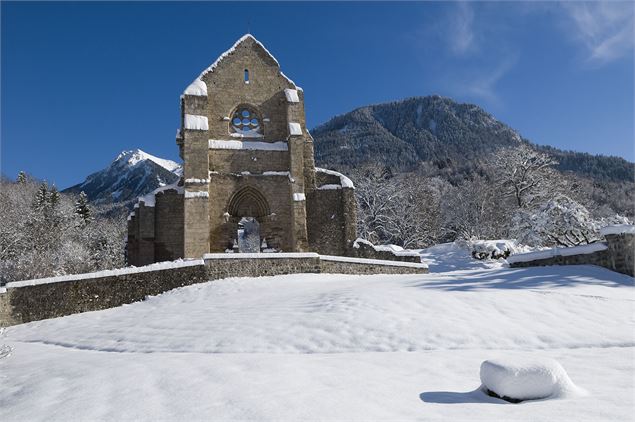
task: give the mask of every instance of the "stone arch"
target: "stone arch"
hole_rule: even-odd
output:
[[[231,217],[252,217],[259,218],[267,216],[271,214],[268,202],[262,193],[254,187],[247,186],[234,193],[230,199],[227,209],[227,211]]]

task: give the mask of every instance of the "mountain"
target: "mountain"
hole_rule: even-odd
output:
[[[405,172],[416,170],[423,163],[428,163],[441,170],[449,168],[455,173],[463,174],[474,170],[485,156],[499,149],[529,142],[517,132],[476,105],[459,103],[441,96],[412,97],[401,101],[362,107],[334,118],[311,131],[315,141],[316,161],[323,166],[331,166],[343,170],[379,160],[394,171]],[[559,160],[559,170],[591,178],[595,181],[616,182],[632,182],[635,178],[635,165],[621,158],[600,156],[533,145]]]
[[[92,202],[99,204],[106,204],[112,202],[125,203],[136,199],[140,196],[144,195],[159,187],[176,182],[182,173],[181,165],[173,161],[159,158],[138,149],[121,152],[110,165],[104,169],[89,175],[83,183],[67,188],[63,192],[77,193],[83,190]]]

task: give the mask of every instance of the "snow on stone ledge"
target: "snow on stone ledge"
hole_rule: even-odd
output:
[[[205,82],[198,78],[192,82],[186,89],[184,92],[185,95],[202,96],[207,96],[207,87],[205,83]]]
[[[419,252],[406,250],[397,245],[375,245],[371,242],[365,239],[361,238],[357,238],[353,244],[353,248],[358,249],[360,244],[364,244],[372,248],[376,251],[382,251],[389,252],[397,256],[420,256]]]
[[[601,251],[607,250],[608,248],[606,244],[602,242],[597,242],[586,245],[564,248],[555,248],[532,252],[512,255],[506,259],[508,263],[527,262],[544,259],[552,258],[558,256],[569,256],[583,254],[589,254]]]
[[[185,198],[209,198],[209,192],[205,191],[185,191]]]
[[[618,224],[616,225],[611,225],[600,229],[600,234],[603,236],[609,235],[628,234],[635,234],[635,225]]]
[[[293,196],[293,200],[297,202],[304,201],[306,200],[306,197],[304,193],[294,193]]]
[[[138,198],[138,200],[134,207],[134,208],[138,208],[140,202],[143,202],[145,207],[154,207],[156,202],[156,194],[169,190],[176,190],[176,193],[183,194],[184,188],[177,185],[178,181],[172,184],[160,187],[156,189],[150,193],[144,196]]]
[[[562,398],[568,396],[584,395],[584,391],[573,383],[564,369],[558,362],[552,359],[532,357],[525,358],[520,357],[504,359],[487,360],[482,363],[480,369],[480,377],[483,388],[492,392],[502,398],[521,401],[551,398]]]
[[[292,135],[302,135],[302,129],[300,124],[295,122],[289,122],[288,124],[289,130],[289,134]]]
[[[341,173],[340,173],[336,171],[316,167],[315,171],[319,172],[339,177],[341,186],[344,188],[350,188],[354,189],[354,186],[352,180],[347,177]]]
[[[285,141],[271,142],[249,141],[227,140],[209,140],[209,149],[243,150],[255,150],[278,151],[288,151],[288,145]]]
[[[341,185],[331,184],[326,184],[321,186],[320,186],[316,189],[321,190],[334,190],[341,189],[342,187]]]
[[[203,258],[204,260],[211,259],[272,259],[295,258],[318,258],[321,256],[316,253],[311,252],[303,253],[286,253],[281,253],[209,253],[204,255]]]
[[[194,184],[206,184],[210,183],[210,179],[209,178],[205,179],[191,178],[187,178],[189,179],[185,179],[185,183]]]
[[[175,261],[157,263],[140,267],[133,267],[95,272],[91,273],[76,274],[61,276],[12,282],[6,284],[6,288],[13,288],[60,282],[98,278],[154,271],[192,266],[203,265],[204,261],[200,259],[190,260],[184,260],[180,259]]]
[[[184,119],[184,128],[191,130],[208,130],[208,120],[206,116],[194,115],[189,114],[185,114]]]
[[[299,100],[298,91],[294,89],[285,89],[284,91],[287,101],[291,103],[297,103],[301,100]]]
[[[366,264],[374,265],[393,266],[409,267],[414,268],[427,269],[429,265],[422,263],[416,263],[400,261],[384,260],[374,259],[360,258],[340,256],[320,255],[320,259],[326,261],[344,262]]]

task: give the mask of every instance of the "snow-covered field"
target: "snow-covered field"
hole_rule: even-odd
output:
[[[227,279],[178,289],[137,304],[11,327],[0,341],[13,347],[13,354],[0,360],[0,420],[281,420],[334,419],[345,420],[394,419],[421,420],[548,420],[567,421],[632,420],[634,412],[635,336],[633,279],[592,265],[519,269],[485,268],[421,275],[356,276],[316,274]],[[510,404],[478,392],[480,363],[487,359],[512,359],[518,356],[556,359],[566,370],[574,383],[589,393],[585,396]]]

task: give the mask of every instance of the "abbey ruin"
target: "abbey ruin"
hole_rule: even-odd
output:
[[[313,138],[306,129],[303,90],[281,72],[279,63],[259,41],[249,34],[241,38],[186,88],[181,98],[181,127],[177,132],[176,140],[183,163],[183,176],[177,184],[163,187],[140,199],[129,219],[127,251],[129,265],[142,265],[181,258],[199,258],[209,252],[314,252],[330,255],[348,255],[356,236],[356,214],[353,184],[343,174],[314,167]]]

